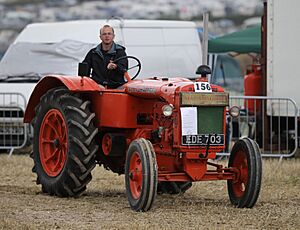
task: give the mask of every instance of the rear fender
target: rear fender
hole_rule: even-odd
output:
[[[103,86],[97,84],[95,81],[88,77],[68,76],[60,76],[55,75],[49,76],[44,77],[38,82],[33,91],[31,95],[25,112],[24,121],[25,123],[29,123],[34,118],[35,114],[35,108],[38,104],[42,96],[49,90],[57,87],[64,86],[73,92],[86,92],[84,93],[93,92],[99,92],[105,89]]]

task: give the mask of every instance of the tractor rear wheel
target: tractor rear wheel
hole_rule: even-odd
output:
[[[158,182],[158,186],[157,191],[158,194],[182,194],[186,191],[192,187],[192,182],[175,182],[161,181],[163,182]]]
[[[84,101],[77,95],[73,94],[65,88],[60,87],[49,90],[40,100],[40,102],[36,108],[36,116],[33,121],[34,129],[34,140],[33,153],[34,165],[33,170],[37,175],[37,184],[41,184],[43,192],[63,197],[80,195],[86,188],[86,186],[92,178],[91,172],[95,165],[95,154],[98,148],[95,141],[95,137],[98,131],[94,126],[93,121],[95,114],[90,112],[89,107],[90,101]]]
[[[134,211],[148,211],[151,207],[156,197],[157,189],[157,185],[158,175],[156,157],[152,144],[147,139],[141,138],[133,141],[130,145],[127,152],[125,167],[125,176],[126,192],[129,203],[131,207]]]
[[[256,142],[248,138],[243,138],[236,142],[232,149],[231,154],[229,158],[229,162],[228,166],[239,170],[236,180],[228,180],[227,183],[229,197],[232,204],[239,208],[252,208],[255,204],[258,198],[261,186],[262,170],[262,163],[260,151]]]

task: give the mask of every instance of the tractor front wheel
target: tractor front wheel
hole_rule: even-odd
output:
[[[89,109],[90,102],[82,100],[78,95],[74,95],[65,88],[60,87],[48,91],[40,100],[40,102],[36,109],[36,116],[33,121],[34,129],[34,140],[33,153],[34,165],[33,170],[37,175],[37,184],[42,184],[42,191],[50,194],[64,197],[69,196],[77,196],[85,190],[87,185],[92,178],[91,172],[95,165],[95,154],[98,148],[95,139],[97,131],[93,124],[93,119],[96,115],[91,113]]]
[[[234,180],[228,180],[227,183],[229,197],[232,204],[239,208],[252,208],[255,204],[258,198],[261,186],[262,170],[262,163],[260,151],[257,144],[252,140],[248,138],[243,138],[236,142],[232,149],[231,154],[229,158],[229,162],[228,167],[234,168],[238,170],[237,178]]]
[[[152,144],[147,139],[141,138],[133,141],[130,145],[127,152],[125,167],[125,176],[126,192],[130,206],[135,211],[148,211],[151,207],[156,197],[157,189],[157,185],[158,175],[156,157]]]

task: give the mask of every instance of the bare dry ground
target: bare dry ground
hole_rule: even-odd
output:
[[[253,209],[239,209],[232,207],[228,199],[226,181],[194,183],[192,188],[182,195],[159,195],[152,209],[146,213],[138,213],[131,211],[125,193],[124,176],[119,176],[97,166],[93,172],[93,179],[85,193],[78,198],[59,198],[41,194],[41,188],[35,184],[35,175],[31,172],[32,162],[28,155],[14,155],[10,158],[5,154],[0,154],[0,229],[300,229],[300,159],[285,160],[281,162],[277,160],[263,160],[263,181],[261,194],[257,204]]]

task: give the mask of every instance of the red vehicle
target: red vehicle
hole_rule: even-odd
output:
[[[227,180],[229,197],[232,204],[240,208],[252,208],[256,202],[260,191],[262,169],[260,151],[256,143],[248,138],[237,141],[232,150],[227,168],[210,161],[216,158],[216,153],[222,151],[225,145],[226,111],[228,104],[228,95],[222,88],[202,81],[194,82],[184,78],[161,78],[155,77],[144,80],[133,80],[139,72],[141,65],[137,58],[131,57],[125,57],[136,59],[138,70],[133,79],[125,72],[127,83],[116,89],[108,89],[96,83],[89,77],[69,76],[47,76],[40,80],[32,94],[27,107],[24,120],[33,124],[34,128],[34,140],[32,157],[34,161],[33,171],[37,174],[37,184],[41,184],[43,192],[62,197],[80,195],[92,179],[91,172],[97,164],[102,165],[107,169],[119,174],[125,174],[126,192],[131,208],[136,211],[146,211],[150,209],[158,193],[183,193],[192,186],[192,182],[212,180]],[[208,69],[204,67],[199,70],[204,74],[210,73]],[[211,165],[215,169],[207,169]]]

